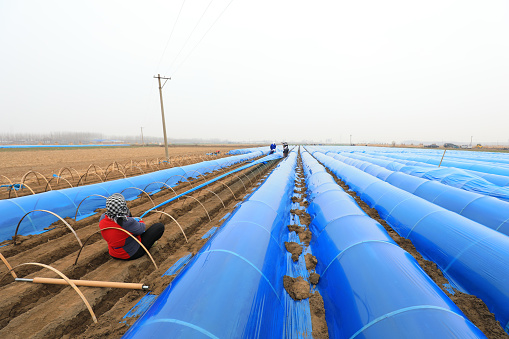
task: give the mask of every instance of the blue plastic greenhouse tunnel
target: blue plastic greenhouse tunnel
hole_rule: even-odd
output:
[[[162,337],[171,332],[171,337],[188,338],[258,338],[281,337],[284,329],[284,311],[282,293],[282,280],[283,258],[282,235],[284,223],[290,212],[290,199],[293,192],[294,177],[297,154],[293,151],[286,159],[282,161],[262,186],[244,201],[172,283],[157,299],[149,309],[132,327],[123,338],[137,338]]]
[[[312,219],[310,227],[313,234],[312,246],[319,263],[317,270],[324,282],[318,286],[324,299],[329,335],[334,338],[377,338],[408,337],[410,333],[415,338],[445,337],[464,338],[481,338],[485,336],[462,313],[457,307],[422,270],[414,258],[395,243],[380,224],[371,218],[356,204],[355,200],[342,190],[320,164],[308,152],[303,152],[302,156],[306,177],[309,203],[308,211]]]
[[[335,338],[387,338],[412,336],[418,338],[485,338],[483,334],[426,274],[411,255],[398,246],[379,223],[369,217],[334,180],[310,153],[303,151],[302,156],[307,190],[308,212],[312,220],[309,227],[313,235],[310,250],[318,259],[316,270],[322,277],[317,287],[323,298],[329,336]],[[287,295],[282,286],[282,276],[287,272],[283,242],[288,239],[286,227],[294,184],[297,155],[295,149],[273,172],[263,184],[236,209],[215,234],[149,309],[123,337],[128,338],[144,338],[172,333],[172,337],[193,338],[223,338],[288,337],[306,327],[306,318],[296,325],[297,331],[288,330],[293,314],[284,300]],[[450,279],[461,268],[467,258],[466,252],[476,245],[472,243],[457,256],[445,272]],[[336,160],[312,150],[314,156],[334,172],[334,168],[327,160]],[[488,287],[488,291],[496,298],[504,296]],[[434,252],[443,252],[434,244],[429,244]],[[493,233],[505,236],[485,226],[478,226]],[[484,288],[493,281],[480,283]],[[502,302],[497,313],[503,312]],[[459,289],[466,290],[463,285],[457,285]],[[304,310],[302,318],[309,317]],[[468,223],[475,223],[462,217]]]
[[[244,164],[166,201],[162,205],[229,175],[267,161],[279,161],[263,182],[244,198],[164,290],[125,333],[123,338],[312,338],[310,300],[292,300],[285,289],[284,276],[310,278],[304,256],[311,253],[318,260],[314,271],[320,275],[319,283],[310,287],[310,293],[319,293],[322,297],[329,338],[482,338],[486,337],[423,270],[415,258],[396,243],[379,222],[371,218],[336,181],[341,180],[403,238],[410,240],[424,259],[434,262],[454,289],[481,298],[507,333],[509,325],[509,158],[499,155],[452,152],[442,161],[443,152],[384,148],[296,146],[284,158],[279,147],[275,154],[269,155],[269,147],[230,150],[229,157],[112,181],[9,199],[0,200],[0,241],[10,239],[14,234],[27,235],[45,232],[58,218],[49,211],[63,218],[84,219],[106,206],[104,197],[120,192],[129,200],[139,198],[141,189],[150,195],[193,178],[240,163]],[[312,236],[309,245],[303,243],[297,233],[289,230],[289,224],[305,227],[295,210],[307,213],[311,219],[308,228]],[[304,248],[297,262],[285,247],[286,242],[296,242]],[[295,198],[304,198],[302,205]]]
[[[234,164],[254,159],[268,153],[265,149],[251,149],[251,151],[229,157],[178,167],[171,168],[137,176],[84,186],[51,191],[12,199],[0,200],[0,214],[2,218],[0,222],[0,241],[10,239],[15,233],[17,227],[19,227],[17,234],[22,235],[38,234],[46,231],[45,228],[58,221],[58,217],[40,210],[50,211],[63,218],[75,218],[79,220],[95,214],[97,209],[105,207],[105,197],[115,193],[122,193],[128,201],[138,198],[142,190],[149,194],[153,194],[165,188],[175,186],[188,178],[194,178]],[[25,214],[34,211],[24,218]]]
[[[507,263],[509,259],[509,239],[507,235],[489,227],[422,198],[418,195],[394,186],[372,174],[368,174],[370,164],[361,165],[367,172],[332,157],[325,151],[318,148],[308,147],[313,156],[328,168],[354,191],[371,207],[376,209],[381,217],[401,236],[412,241],[417,250],[427,259],[435,262],[454,287],[463,292],[477,296],[485,302],[507,333],[509,318],[509,267]],[[456,191],[457,195],[451,198],[453,203],[464,203],[464,211],[472,204],[484,201],[480,197],[469,200],[460,196],[464,192]],[[429,191],[421,194],[432,194],[437,187],[427,186],[420,183],[424,191],[429,187]],[[486,205],[485,218],[489,220],[490,204]]]

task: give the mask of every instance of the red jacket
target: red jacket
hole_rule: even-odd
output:
[[[139,234],[143,233],[145,227],[143,221],[137,222],[133,219],[128,222],[129,226],[134,222],[137,224],[142,223],[136,230],[131,227],[122,227],[107,216],[103,215],[100,220],[99,225],[102,237],[107,241],[109,253],[112,257],[122,259],[129,259],[136,251],[141,246],[131,238],[128,234],[123,231],[111,230],[113,229],[104,230],[102,229],[112,227],[126,230],[135,236],[141,243],[141,238]]]

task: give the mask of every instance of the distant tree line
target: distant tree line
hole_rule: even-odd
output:
[[[78,132],[52,132],[48,133],[0,133],[0,144],[13,144],[17,145],[46,144],[50,145],[55,144],[60,144],[64,145],[69,144],[107,144],[118,143],[141,144],[141,136],[107,136],[100,133]],[[225,143],[233,143],[223,139],[206,139],[190,138],[172,139],[168,139],[169,144],[193,144],[210,143],[214,144]],[[163,137],[144,136],[143,141],[146,144],[163,144]]]

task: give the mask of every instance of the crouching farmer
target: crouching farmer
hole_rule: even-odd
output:
[[[112,229],[104,229],[112,227],[126,230],[137,238],[148,250],[162,235],[164,231],[164,225],[161,223],[156,223],[147,229],[144,222],[137,218],[133,218],[128,208],[124,196],[118,193],[116,193],[107,198],[106,203],[106,212],[100,218],[99,225],[102,237],[107,241],[109,253],[114,259],[131,260],[139,258],[146,253],[142,246],[125,232]]]

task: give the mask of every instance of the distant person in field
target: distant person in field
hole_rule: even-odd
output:
[[[283,153],[284,157],[287,157],[289,152],[289,147],[287,143],[285,142],[283,142]]]
[[[116,193],[107,198],[106,203],[106,212],[100,218],[99,225],[102,237],[107,241],[109,253],[113,258],[124,260],[130,260],[139,258],[146,253],[142,246],[125,232],[112,229],[104,229],[111,227],[124,229],[136,237],[148,250],[162,235],[164,231],[164,225],[161,223],[156,223],[147,229],[144,222],[138,218],[133,218],[123,195]]]
[[[276,144],[274,143],[273,142],[270,146],[270,153],[268,154],[273,154],[275,152],[276,148]]]

